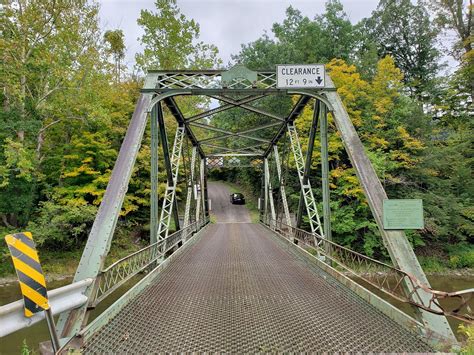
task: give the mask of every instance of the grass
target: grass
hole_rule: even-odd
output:
[[[235,193],[239,192],[244,194],[246,201],[246,206],[249,211],[252,223],[258,223],[260,218],[260,214],[258,208],[258,197],[254,196],[252,192],[243,186],[239,185],[239,184],[227,181],[222,181],[222,180],[218,181],[226,185],[229,189],[231,193]]]

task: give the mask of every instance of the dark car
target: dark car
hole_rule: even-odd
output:
[[[230,196],[230,202],[233,204],[245,204],[245,199],[242,193],[232,193]]]

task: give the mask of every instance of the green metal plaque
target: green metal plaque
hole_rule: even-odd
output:
[[[241,80],[248,81],[254,85],[257,80],[257,72],[251,70],[247,68],[241,64],[237,64],[227,71],[221,74],[223,87],[228,87],[234,82]]]
[[[394,230],[413,229],[424,229],[423,208],[423,203],[421,199],[387,199],[383,201],[383,217],[384,229]]]

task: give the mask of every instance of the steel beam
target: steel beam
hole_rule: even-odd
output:
[[[270,218],[275,221],[276,221],[276,216],[273,197],[272,187],[270,177],[268,158],[264,158],[264,165],[265,183],[265,187],[266,191],[265,194],[266,198],[265,207],[269,206],[270,210]],[[266,210],[266,213],[268,213],[268,210]]]
[[[292,226],[289,209],[286,196],[285,183],[282,173],[281,164],[281,162],[277,145],[274,145],[274,154],[277,171],[278,178],[280,191],[286,222],[287,225]]]
[[[293,123],[288,124],[288,132],[297,170],[301,188],[303,195],[312,234],[318,235],[324,239],[324,232],[321,225],[315,199],[313,193],[309,179],[305,184],[304,179],[304,161],[299,140],[296,129]]]
[[[201,158],[199,164],[199,188],[197,189],[196,204],[196,221],[199,221],[205,218],[204,216],[205,206],[204,196],[203,191],[204,185],[205,163],[205,158]]]
[[[306,157],[303,175],[303,183],[306,184],[308,180],[311,166],[313,150],[314,150],[314,144],[318,122],[318,118],[320,106],[320,101],[316,100],[314,105],[313,118],[312,123],[310,129],[307,152]],[[304,202],[303,190],[301,190],[300,193],[298,208],[296,216],[296,227],[299,228],[301,227]]]
[[[150,244],[156,243],[156,239],[158,227],[158,206],[159,202],[158,191],[158,163],[159,155],[158,157],[159,142],[158,111],[158,105],[155,105],[152,109],[150,116],[151,124],[151,166],[150,175],[151,183],[150,206]]]
[[[205,129],[211,131],[223,133],[225,134],[225,136],[215,137],[210,138],[202,140],[201,143],[215,139],[221,139],[229,137],[240,137],[265,143],[271,142],[267,139],[259,138],[260,137],[249,136],[240,132],[235,132],[235,133],[227,130],[215,127],[210,125],[199,123],[193,122],[195,123],[189,123],[190,126],[197,127],[203,129]]]
[[[323,210],[323,216],[324,234],[327,240],[332,240],[331,223],[330,195],[329,184],[329,164],[328,141],[328,127],[327,110],[326,106],[323,102],[320,106],[320,121],[321,151],[322,186]]]
[[[183,228],[185,228],[189,225],[191,204],[192,204],[193,199],[193,192],[195,180],[194,176],[195,174],[195,165],[197,152],[197,148],[198,147],[194,146],[192,148],[192,152],[190,172],[190,176],[188,182],[186,202],[184,219],[183,224]]]
[[[249,147],[241,148],[228,148],[223,146],[211,144],[203,143],[200,145],[203,147],[207,147],[211,148],[218,149],[229,152],[238,152],[252,154],[256,153],[254,154],[262,155],[263,153],[264,152],[260,149],[259,151],[255,149],[261,147],[261,145],[247,146]],[[207,154],[207,156],[212,155],[214,155],[214,153],[209,153],[211,154]]]
[[[188,128],[186,120],[173,97],[170,97],[163,100],[167,107],[175,118],[179,125],[183,125],[185,127],[185,131],[187,136],[190,140],[193,146],[198,146],[198,151],[201,157],[204,157],[205,155],[201,148],[198,140],[195,136],[191,129]]]
[[[157,103],[154,107],[156,107],[157,111],[158,124],[160,135],[164,161],[165,168],[167,175],[167,186],[173,186],[173,169],[170,157],[168,141],[166,131],[161,103]],[[178,230],[180,228],[178,212],[177,201],[173,199],[173,207],[172,212],[175,225]],[[158,233],[159,226],[157,229],[157,240],[159,240]],[[161,223],[161,220],[158,222]]]
[[[152,98],[150,94],[141,94],[138,101],[122,145],[110,179],[95,219],[73,280],[75,282],[89,278],[95,279],[103,266],[107,256],[126,192],[143,136],[147,121],[147,111]],[[87,307],[84,305],[77,309],[61,314],[57,326],[58,332],[63,337],[71,336],[77,333],[85,320]],[[92,285],[85,291],[85,296],[89,298],[92,292]]]
[[[249,111],[263,115],[280,121],[285,121],[285,118],[280,116],[252,106],[244,104],[240,104],[239,106]],[[222,95],[218,95],[220,96],[209,96],[220,101],[222,101],[231,104],[237,105],[238,101],[232,99]]]
[[[186,118],[186,122],[193,122],[198,120],[215,114],[221,112],[226,111],[235,107],[239,107],[243,104],[249,103],[267,96],[268,95],[260,95],[256,96],[248,96],[244,98],[239,100],[234,104],[229,103],[207,111],[194,115],[190,117]]]
[[[208,196],[207,175],[207,166],[205,161],[205,157],[201,160],[202,166],[202,179],[203,183],[202,187],[203,189],[202,193],[203,199],[203,211],[204,219],[210,218],[209,217],[209,201]]]
[[[208,158],[217,157],[261,157],[261,154],[257,153],[228,153],[222,152],[220,153],[215,153],[208,155]]]
[[[176,203],[176,193],[182,149],[183,140],[185,139],[185,130],[184,126],[177,126],[170,163],[172,175],[172,181],[168,181],[161,211],[157,234],[157,240],[165,239],[168,236],[170,227],[171,217],[173,210],[177,212],[174,207]],[[179,219],[177,224],[175,229],[179,229]],[[166,246],[164,246],[164,250],[166,250]]]

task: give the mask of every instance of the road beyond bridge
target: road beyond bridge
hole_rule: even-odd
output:
[[[429,352],[433,350],[421,338],[406,330],[320,269],[310,266],[281,243],[271,231],[259,224],[252,224],[245,206],[230,205],[228,191],[222,183],[209,183],[209,193],[217,223],[208,226],[198,240],[170,264],[152,283],[105,326],[88,340],[84,346],[84,353],[111,353],[194,352],[254,353],[259,352]]]

